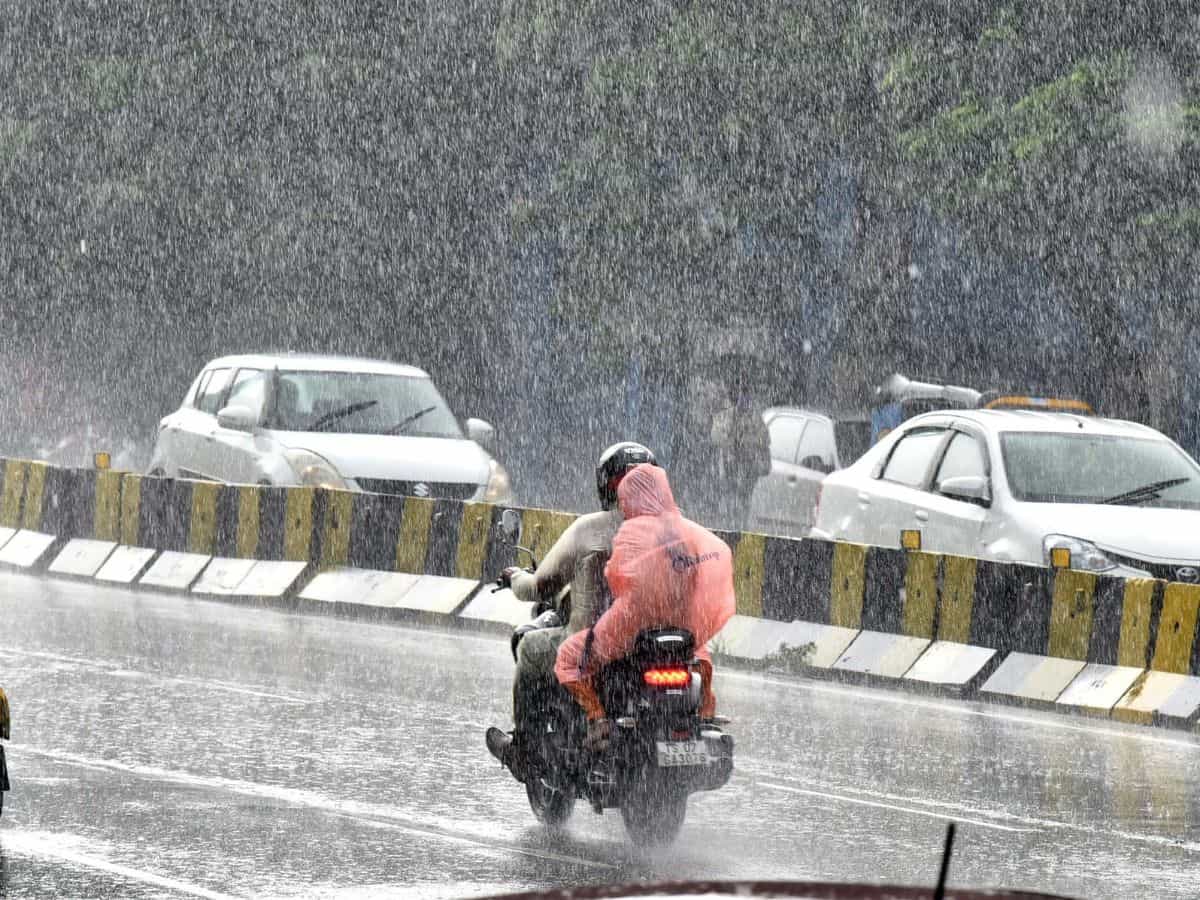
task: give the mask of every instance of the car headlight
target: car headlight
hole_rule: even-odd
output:
[[[489,476],[483,500],[490,503],[502,503],[511,502],[512,497],[511,482],[508,474],[504,467],[492,458],[489,462]]]
[[[285,457],[297,476],[301,485],[345,490],[349,488],[345,480],[332,463],[317,454],[301,449],[285,450]]]
[[[1050,567],[1062,568],[1061,561],[1059,565],[1055,566],[1054,551],[1068,551],[1069,555],[1065,567],[1086,572],[1103,572],[1116,568],[1117,564],[1107,557],[1105,552],[1092,543],[1078,538],[1059,534],[1049,534],[1044,538],[1043,545],[1044,564]]]

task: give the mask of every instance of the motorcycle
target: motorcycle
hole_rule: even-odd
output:
[[[8,699],[4,691],[0,688],[0,739],[10,739],[10,712]],[[3,744],[0,744],[0,814],[2,814],[3,808],[4,793],[10,789]]]
[[[655,847],[673,843],[683,823],[691,793],[718,789],[727,783],[733,771],[733,737],[721,729],[730,721],[722,716],[703,721],[700,716],[702,682],[692,634],[682,629],[667,627],[639,632],[632,653],[602,670],[597,679],[597,691],[613,729],[606,748],[595,752],[584,748],[587,722],[582,709],[560,688],[559,701],[546,704],[535,734],[523,737],[527,797],[535,817],[546,826],[561,827],[571,816],[577,798],[586,801],[598,815],[610,808],[619,809],[629,838],[637,845]],[[538,564],[531,551],[520,545],[520,514],[510,509],[501,514],[500,539],[528,555],[533,571]],[[535,604],[534,617],[547,615],[543,607]]]

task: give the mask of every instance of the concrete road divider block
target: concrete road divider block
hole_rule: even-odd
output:
[[[840,656],[833,666],[833,670],[893,678],[902,678],[932,642],[928,639],[873,631],[862,631]]]
[[[50,573],[81,577],[93,577],[105,563],[117,546],[116,542],[90,539],[71,539],[57,555],[48,568]]]
[[[0,527],[0,549],[16,534],[17,529],[9,527]]]
[[[485,586],[471,601],[459,615],[464,618],[505,623],[514,627],[529,622],[532,618],[533,603],[519,601],[510,590],[503,590],[493,593],[491,586]]]
[[[376,587],[382,580],[388,577],[391,573],[376,570],[339,566],[319,574],[308,583],[299,593],[300,599],[322,603],[361,603]],[[410,587],[416,580],[416,576],[408,576],[411,580]]]
[[[1082,661],[1015,652],[1009,654],[982,687],[981,692],[985,694],[1051,703],[1055,701],[1087,665]]]
[[[733,658],[771,661],[771,657],[781,654],[786,646],[789,653],[794,650],[803,654],[788,658],[787,662],[810,668],[829,668],[858,634],[859,630],[799,621],[783,622],[736,614],[710,643],[710,649],[716,654]]]
[[[1173,723],[1190,723],[1200,716],[1200,677],[1157,671],[1149,671],[1141,674],[1128,691],[1112,709],[1111,714],[1113,718],[1123,721],[1148,724],[1163,720]]]
[[[236,596],[273,598],[282,597],[290,591],[309,564],[302,561],[271,561],[257,561],[239,584],[236,592]]]
[[[0,549],[0,563],[23,568],[34,568],[46,557],[58,538],[54,535],[28,530],[19,530]]]
[[[146,586],[179,590],[188,590],[197,579],[212,557],[207,555],[174,551],[164,551],[154,562],[138,582]]]
[[[128,546],[118,546],[95,575],[97,581],[125,584],[133,584],[150,566],[158,551],[154,549]]]
[[[255,564],[255,560],[214,556],[205,568],[199,579],[191,589],[193,593],[226,596],[236,595],[240,586]]]
[[[782,624],[778,631],[780,648],[785,645],[790,648],[809,648],[804,657],[804,665],[813,668],[830,669],[860,633],[857,629],[799,621]]]
[[[935,641],[920,657],[905,675],[905,680],[937,685],[967,689],[983,676],[997,654],[997,650],[949,641]]]
[[[422,575],[411,588],[398,597],[393,605],[395,608],[449,615],[461,608],[467,599],[478,586],[479,582],[474,580],[430,575]]]
[[[385,608],[394,608],[398,606],[402,597],[417,584],[421,576],[402,573],[347,567],[338,567],[317,575],[300,593],[300,599],[318,603],[337,603]]]
[[[1085,666],[1057,699],[1057,705],[1073,707],[1108,715],[1112,709],[1127,693],[1144,671],[1138,667],[1116,666],[1092,663]]]
[[[387,608],[403,608],[407,606],[407,598],[410,592],[420,584],[423,576],[400,572],[385,572],[369,593],[358,601],[374,607]],[[430,594],[426,594],[424,599],[413,598],[415,603],[428,603]],[[431,594],[433,589],[426,588]]]
[[[783,624],[736,613],[712,641],[709,647],[720,655],[736,658],[758,660],[779,649],[780,640],[772,636],[772,626]]]

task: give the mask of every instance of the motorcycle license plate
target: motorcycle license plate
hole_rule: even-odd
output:
[[[708,764],[708,755],[704,740],[690,740],[686,741],[657,741],[657,762],[660,767],[678,767],[704,765]]]

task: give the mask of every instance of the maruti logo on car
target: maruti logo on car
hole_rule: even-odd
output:
[[[430,497],[431,491],[428,485],[422,482],[418,482],[413,487],[413,495],[422,498]]]

